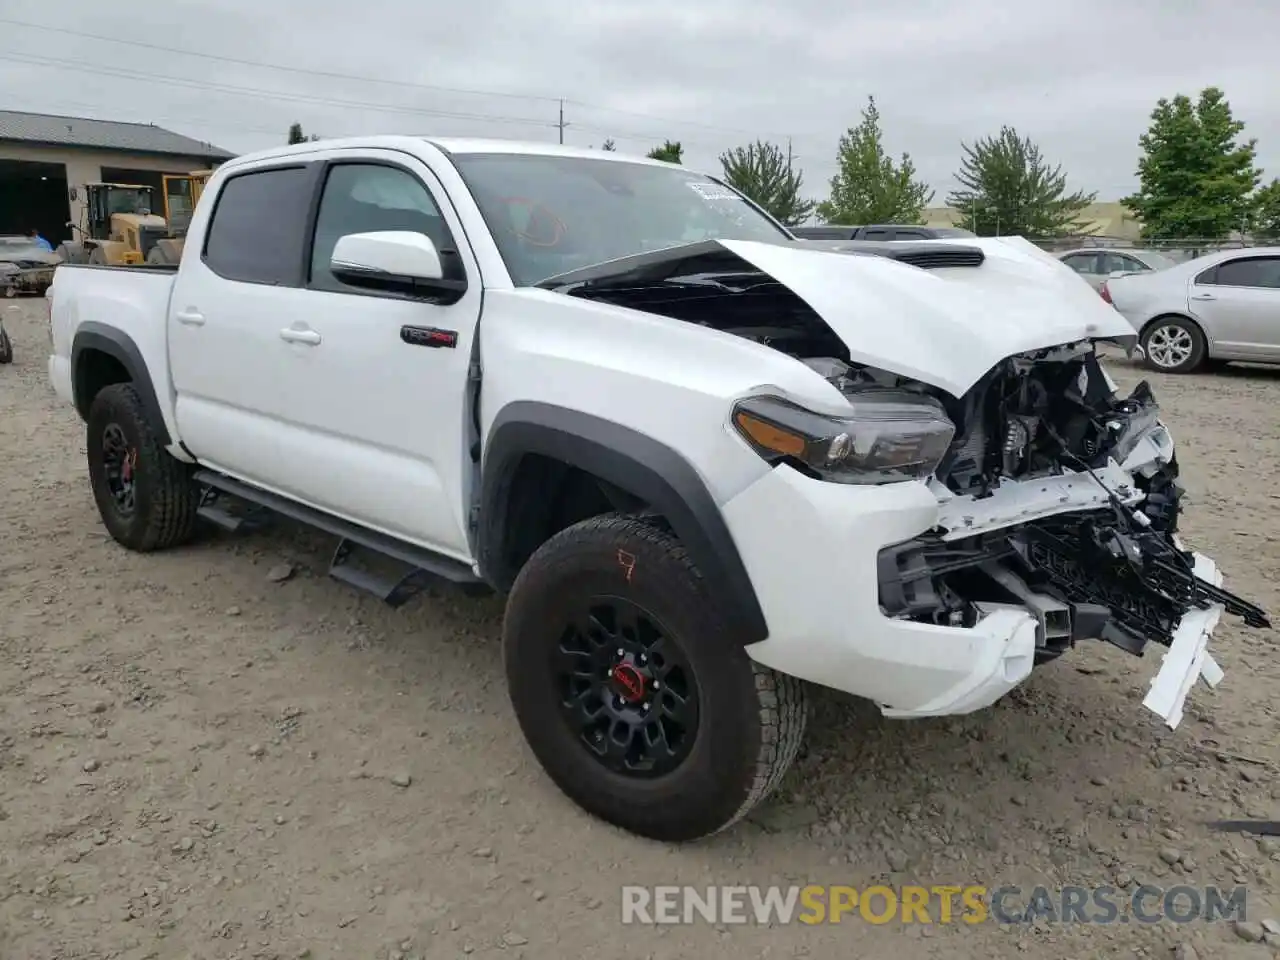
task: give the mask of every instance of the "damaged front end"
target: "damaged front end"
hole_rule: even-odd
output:
[[[1210,559],[1185,549],[1176,536],[1182,493],[1172,441],[1146,382],[1122,398],[1098,361],[1095,342],[1133,340],[1127,323],[1029,245],[974,240],[972,245],[888,244],[838,255],[743,242],[704,242],[591,267],[543,282],[547,289],[709,327],[787,354],[821,376],[849,402],[847,415],[817,413],[788,397],[759,391],[735,404],[732,424],[759,455],[811,477],[839,484],[925,482],[938,500],[937,522],[927,533],[879,552],[879,606],[885,617],[964,629],[1009,609],[1029,612],[1036,622],[1036,662],[1051,661],[1082,639],[1100,638],[1140,657],[1152,641],[1168,650],[1144,704],[1176,727],[1189,688],[1199,676],[1214,684],[1222,675],[1207,652],[1208,637],[1225,611],[1256,627],[1270,626],[1265,611],[1221,589],[1221,575]]]
[[[1270,627],[1266,612],[1222,589],[1213,561],[1185,549],[1176,534],[1182,495],[1177,462],[1153,394],[1144,380],[1124,399],[1117,396],[1091,344],[1007,359],[949,408],[957,435],[931,482],[940,503],[939,526],[925,535],[882,550],[879,556],[880,603],[885,615],[948,626],[971,626],[1002,606],[1029,610],[1037,620],[1037,663],[1054,659],[1082,639],[1100,638],[1141,657],[1150,641],[1171,649],[1145,703],[1176,727],[1187,690],[1199,675],[1214,684],[1222,676],[1206,649],[1209,634],[1224,610],[1254,627]]]

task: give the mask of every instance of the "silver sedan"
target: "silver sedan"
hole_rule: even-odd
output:
[[[1280,364],[1280,246],[1221,250],[1160,271],[1122,276],[1106,280],[1099,291],[1135,327],[1148,367],[1168,373],[1188,373],[1209,362],[1238,361]]]

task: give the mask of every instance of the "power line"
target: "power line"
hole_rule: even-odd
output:
[[[388,113],[428,116],[434,118],[558,128],[562,144],[565,130],[570,124],[561,112],[557,121],[536,118],[441,110],[344,99],[203,81],[112,66],[91,64],[0,49],[0,60],[148,83],[159,82],[187,89],[217,92],[237,96],[272,99],[288,102],[317,104]],[[625,140],[649,142],[660,142],[670,135],[573,124],[574,129]],[[681,141],[691,146],[719,150],[723,145],[680,137]]]
[[[483,90],[433,85],[354,74],[297,67],[165,46],[144,41],[101,35],[60,27],[0,17],[0,24],[23,27],[103,42],[109,42],[162,52],[297,74],[413,88],[429,91],[551,102],[557,102],[560,98],[542,95]]]
[[[207,82],[122,68],[93,65],[47,57],[41,57],[0,49],[0,60],[108,76],[143,82],[159,82],[197,90],[207,90],[250,97],[275,99],[291,102],[311,103],[385,112],[411,114],[441,118],[539,126],[555,126],[551,122],[533,117],[518,117],[431,109],[285,92],[259,88]]]
[[[750,136],[768,135],[783,138],[788,135],[662,116],[580,100],[539,94],[528,94],[426,84],[365,75],[298,67],[173,47],[143,41],[96,34],[69,28],[0,17],[0,24],[22,27],[102,42],[108,42],[161,52],[294,74],[379,84],[427,91],[557,103],[562,111],[565,104],[593,111],[654,121],[659,123],[700,128],[708,131]],[[819,139],[818,134],[800,134],[795,139]],[[825,143],[828,138],[820,137]]]

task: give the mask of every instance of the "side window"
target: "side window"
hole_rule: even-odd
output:
[[[928,239],[923,233],[916,231],[896,230],[894,240],[921,240]]]
[[[1096,268],[1097,254],[1074,254],[1063,259],[1063,262],[1076,272],[1082,274],[1092,275],[1096,273]]]
[[[242,282],[279,285],[299,285],[311,195],[312,175],[306,167],[292,167],[261,170],[232,177],[225,182],[218,197],[205,240],[203,260],[210,269],[225,279]]]
[[[1147,270],[1146,266],[1131,257],[1114,253],[1103,254],[1103,273],[1108,275],[1115,272],[1142,272]]]
[[[875,241],[888,241],[890,236],[890,231],[881,229],[869,230],[865,234],[863,239]]]
[[[423,234],[432,240],[438,251],[452,250],[454,246],[449,229],[430,193],[417,177],[400,168],[368,163],[345,163],[330,167],[318,211],[311,257],[310,280],[312,286],[335,291],[352,291],[357,290],[332,276],[330,263],[335,245],[342,236],[357,233],[385,231],[405,231]],[[441,256],[447,272],[451,259],[457,264],[457,257]]]
[[[1221,263],[1218,267],[1216,281],[1217,285],[1244,287],[1276,289],[1280,288],[1280,257],[1254,257],[1235,259]]]

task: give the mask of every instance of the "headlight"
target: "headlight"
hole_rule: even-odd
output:
[[[896,390],[877,390],[849,398],[851,410],[847,416],[835,417],[819,414],[777,397],[753,397],[737,402],[731,418],[736,429],[761,456],[772,462],[789,462],[806,469],[824,480],[843,483],[880,484],[926,477],[933,473],[948,450],[955,428],[940,403],[927,397]]]

